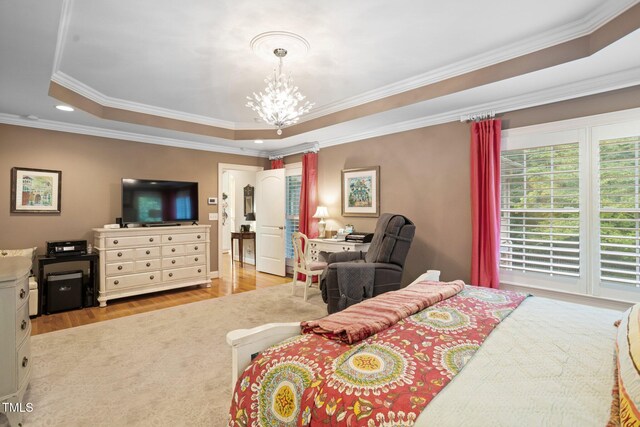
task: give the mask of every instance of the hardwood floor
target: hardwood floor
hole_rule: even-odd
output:
[[[220,264],[220,277],[212,280],[211,289],[197,286],[166,291],[126,298],[110,301],[105,308],[94,307],[42,316],[32,319],[32,335],[40,334],[82,325],[131,315],[189,303],[286,283],[290,283],[291,277],[282,277],[256,272],[255,267],[245,263],[242,269],[237,261],[232,267],[230,254],[223,254]]]

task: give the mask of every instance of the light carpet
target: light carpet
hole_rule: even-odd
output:
[[[318,290],[311,291],[308,302],[303,302],[301,286],[294,297],[290,294],[291,285],[281,285],[257,290],[34,336],[32,340],[33,376],[24,402],[33,402],[34,411],[24,416],[24,426],[225,426],[231,393],[231,351],[225,340],[226,333],[233,329],[248,328],[271,322],[289,322],[320,318],[327,313]]]

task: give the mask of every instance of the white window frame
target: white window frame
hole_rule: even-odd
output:
[[[285,164],[285,181],[288,176],[302,176],[302,162],[297,162],[295,163]],[[293,259],[285,257],[286,266],[291,267],[293,266]],[[285,218],[285,225],[288,218]],[[286,242],[285,247],[286,249]]]
[[[556,277],[541,273],[525,273],[500,269],[501,283],[524,288],[541,289],[564,293],[592,296],[604,299],[631,302],[640,302],[640,290],[633,292],[623,285],[600,283],[600,267],[599,200],[598,193],[599,141],[633,134],[640,135],[640,108],[628,110],[506,130],[502,132],[501,151],[561,144],[579,141],[580,181],[580,247],[585,251],[580,260],[580,277],[576,280],[569,277]]]
[[[612,283],[602,283],[600,279],[600,231],[599,210],[600,206],[598,194],[596,193],[599,189],[598,175],[599,161],[599,142],[602,140],[613,139],[631,134],[640,135],[640,120],[607,125],[595,126],[591,129],[591,143],[593,155],[591,161],[591,169],[593,170],[591,184],[591,193],[593,196],[591,202],[591,210],[594,214],[591,220],[591,230],[593,230],[593,236],[590,247],[591,258],[590,262],[594,296],[603,297],[619,300],[628,301],[640,301],[640,288],[636,291],[630,291],[628,286]]]
[[[501,283],[520,285],[529,284],[539,288],[575,293],[587,293],[588,280],[585,273],[587,266],[585,257],[581,252],[579,267],[581,273],[579,277],[553,276],[543,273],[512,271],[500,269]],[[579,143],[579,165],[588,164],[586,156],[586,136],[584,131],[577,129],[562,131],[508,136],[501,141],[501,151],[540,147],[573,143]],[[579,208],[581,212],[579,224],[580,230],[580,249],[584,248],[587,244],[586,235],[586,227],[587,221],[584,214],[586,203],[588,177],[583,176],[587,168],[581,166],[579,174]]]

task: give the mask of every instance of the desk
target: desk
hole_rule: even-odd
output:
[[[324,256],[321,255],[321,252],[328,252],[328,253],[349,251],[350,252],[355,252],[360,251],[365,252],[369,249],[370,243],[359,243],[350,241],[330,239],[309,239],[311,261],[322,261],[327,262]]]
[[[84,255],[62,256],[56,257],[44,255],[45,256],[38,256],[38,299],[39,303],[38,311],[38,315],[41,315],[46,307],[46,302],[43,297],[45,286],[45,269],[46,265],[70,262],[89,262],[90,266],[88,280],[88,286],[84,287],[84,274],[83,277],[83,304],[86,308],[86,297],[87,291],[91,291],[93,294],[91,306],[98,306],[97,296],[98,298],[97,285],[97,269],[99,257],[98,253],[90,253]]]
[[[240,265],[243,266],[243,260],[244,256],[243,249],[243,240],[247,239],[249,240],[253,240],[254,244],[254,253],[257,258],[256,245],[256,241],[255,232],[231,232],[231,259],[233,265],[234,253],[233,255],[234,249],[234,245],[233,243],[234,239],[238,239],[239,253],[239,257]]]

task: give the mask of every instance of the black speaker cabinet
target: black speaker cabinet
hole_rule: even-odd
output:
[[[46,313],[51,313],[81,308],[83,307],[83,274],[81,270],[73,271],[51,273],[47,275],[46,300]]]

